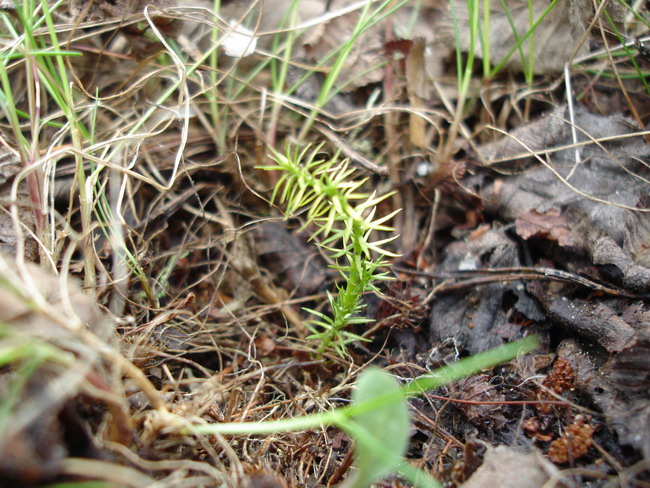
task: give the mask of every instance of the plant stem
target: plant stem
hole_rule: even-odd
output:
[[[324,160],[317,160],[321,146],[307,154],[309,147],[300,152],[293,151],[288,147],[285,155],[272,149],[272,156],[277,165],[260,167],[267,170],[279,170],[283,173],[275,187],[272,199],[287,203],[286,213],[289,217],[308,207],[305,226],[312,224],[317,228],[312,237],[320,236],[324,239],[319,245],[332,253],[338,269],[345,281],[345,286],[338,287],[338,297],[328,296],[333,317],[306,309],[320,319],[311,322],[322,330],[310,327],[314,333],[309,337],[322,341],[316,352],[319,356],[333,346],[344,356],[346,343],[362,338],[351,333],[341,331],[348,325],[369,322],[358,314],[363,309],[362,296],[366,291],[378,291],[373,282],[388,279],[383,273],[376,273],[377,268],[384,264],[383,257],[397,255],[380,247],[392,239],[372,242],[369,235],[375,230],[393,232],[393,228],[383,224],[395,215],[397,211],[373,221],[376,205],[393,194],[391,193],[378,197],[356,191],[366,180],[355,180],[351,178],[355,170],[348,166],[349,160],[339,161],[337,156]],[[370,252],[376,253],[379,257],[374,261]],[[341,265],[340,260],[348,261]],[[353,201],[360,201],[356,206]]]
[[[424,393],[485,369],[491,368],[502,362],[514,359],[521,354],[530,353],[539,346],[539,340],[537,336],[529,336],[523,339],[462,359],[457,362],[417,378],[403,387],[399,391],[376,397],[369,401],[330,411],[295,418],[260,422],[240,422],[197,425],[191,427],[193,431],[208,434],[267,434],[305,430],[322,427],[326,425],[337,425],[341,419],[349,419],[375,409],[383,405],[397,401],[406,396],[416,396]]]

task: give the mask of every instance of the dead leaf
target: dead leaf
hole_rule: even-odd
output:
[[[265,334],[258,334],[255,339],[255,346],[257,351],[261,357],[265,357],[270,355],[275,349],[276,345],[275,341],[272,338]]]
[[[622,355],[619,361],[615,355],[613,362],[603,362],[608,358],[594,357],[594,349],[586,350],[576,339],[565,340],[557,349],[558,357],[570,361],[576,374],[576,389],[591,398],[594,403],[604,414],[608,428],[617,433],[620,444],[629,445],[640,450],[646,458],[650,455],[650,406],[648,402],[647,387],[639,387],[646,381],[644,377],[650,369],[650,342],[642,338],[650,333],[647,322],[640,334],[641,338],[627,349],[617,354]],[[630,377],[630,367],[638,369],[639,373],[632,372]],[[645,311],[644,316],[650,315]]]
[[[533,238],[545,238],[549,240],[556,241],[561,247],[571,246],[574,242],[570,227],[566,218],[556,209],[550,209],[543,214],[533,209],[516,219],[515,223],[517,234],[526,240]]]
[[[50,273],[43,267],[28,263],[19,271],[11,257],[0,254],[0,279],[12,285],[0,287],[0,322],[15,328],[24,333],[29,333],[44,339],[66,336],[83,324],[104,340],[108,340],[112,335],[112,326],[109,318],[89,295],[85,294],[77,282],[70,278],[58,277]],[[33,303],[47,303],[47,313],[41,313],[38,305]],[[41,299],[31,298],[32,293],[40,295]],[[51,317],[58,317],[60,322],[53,322]],[[20,290],[30,290],[28,294],[20,292]]]
[[[248,465],[250,464],[244,464],[245,471],[248,471],[248,478],[243,486],[247,488],[287,488],[287,484],[284,478],[270,469],[258,466]]]
[[[103,400],[112,399],[108,406],[112,419],[107,425],[107,438],[127,443],[130,438],[130,423],[125,414],[128,410],[125,399],[110,392],[111,379],[100,360],[100,353],[87,343],[87,330],[92,331],[94,340],[103,347],[110,347],[113,335],[112,321],[74,280],[57,277],[33,263],[19,268],[9,256],[0,254],[0,317],[3,345],[9,351],[35,347],[34,359],[41,356],[32,372],[22,371],[22,361],[12,361],[0,374],[0,397],[8,400],[4,407],[13,409],[4,413],[12,420],[3,424],[0,439],[0,480],[13,487],[15,481],[30,485],[40,481],[51,481],[61,467],[61,463],[72,447],[68,442],[73,442],[76,455],[89,455],[94,445],[87,432],[82,427],[84,409],[75,405],[82,400],[79,393],[89,394],[83,386],[90,383],[93,391],[103,390],[98,396]],[[101,400],[93,397],[94,409]],[[124,436],[112,438],[113,432]]]
[[[262,2],[247,2],[241,1],[223,2],[219,15],[227,22],[234,21],[238,23],[243,20],[243,25],[260,37],[258,44],[261,48],[266,50],[270,49],[274,38],[274,32],[281,28],[284,22],[286,29],[285,17],[292,5],[292,0],[266,0]],[[325,5],[323,0],[302,0],[297,2],[296,23],[299,24],[321,15],[325,12]],[[301,39],[307,38],[314,29],[310,28],[301,34]]]
[[[555,435],[552,433],[548,433],[544,427],[548,427],[542,423],[539,418],[535,416],[530,416],[527,420],[523,422],[522,426],[527,436],[533,438],[538,441],[543,442],[549,442],[554,439]]]
[[[489,428],[490,431],[497,431],[507,423],[502,407],[498,402],[505,402],[505,396],[490,382],[491,376],[484,374],[476,375],[449,386],[450,391],[455,397],[470,403],[459,403],[455,406],[464,413],[469,421],[476,425]]]
[[[72,17],[81,21],[97,21],[114,20],[119,21],[116,27],[126,38],[127,42],[122,45],[135,58],[141,60],[154,55],[163,47],[159,40],[149,38],[146,34],[150,26],[143,27],[129,20],[122,25],[122,21],[133,15],[140,15],[144,20],[144,13],[146,9],[149,18],[154,27],[167,36],[176,36],[183,25],[180,20],[169,15],[161,14],[162,11],[176,6],[176,0],[93,0],[89,2],[77,0],[72,0],[69,5],[69,11]],[[88,64],[92,64],[94,57],[87,53],[83,57]],[[81,60],[77,60],[74,64],[79,67]],[[103,51],[106,46],[101,46]],[[121,63],[121,69],[125,68]]]
[[[163,9],[172,7],[176,4],[175,0],[93,0],[89,1],[81,0],[72,0],[69,4],[69,11],[72,17],[77,18],[83,16],[84,20],[102,20],[114,18],[119,19],[135,13],[140,13],[149,5],[159,9]]]
[[[540,451],[534,447],[528,451],[513,448],[502,445],[495,448],[489,447],[485,455],[484,462],[461,488],[508,488],[512,487],[523,488],[542,488],[550,477],[558,471],[556,467],[546,460]],[[555,484],[553,486],[564,486]]]
[[[523,314],[531,314],[533,319],[539,319],[539,307],[527,293],[520,282],[515,281],[508,283],[495,283],[472,287],[466,292],[460,291],[437,297],[431,308],[430,333],[432,342],[437,343],[453,338],[455,347],[474,354],[502,344],[505,339],[512,340],[521,336],[525,333],[520,326],[508,327],[512,310],[505,309],[502,303],[513,301],[509,297],[516,297],[513,308]],[[481,268],[516,267],[521,265],[517,244],[503,232],[492,229],[482,234],[475,240],[452,243],[447,249],[447,255],[439,270],[446,271],[471,270]],[[507,337],[499,333],[507,330]]]
[[[256,253],[273,276],[275,283],[297,296],[305,296],[315,292],[322,286],[328,272],[321,259],[312,247],[308,246],[303,238],[298,234],[288,232],[283,225],[272,222],[264,222],[254,228],[254,248]]]
[[[647,268],[650,268],[650,212],[630,212],[624,228],[624,250],[630,254],[636,263]],[[637,207],[642,209],[646,209],[650,208],[650,194],[646,193],[640,197]]]
[[[556,238],[568,243],[569,235],[577,254],[591,255],[594,264],[613,265],[621,270],[623,286],[641,292],[650,287],[650,270],[634,262],[631,256],[623,250],[625,236],[625,222],[633,211],[622,207],[636,207],[640,195],[647,193],[646,166],[642,163],[650,158],[650,146],[642,136],[638,136],[633,122],[621,116],[601,116],[578,109],[575,114],[578,147],[572,147],[571,127],[565,107],[560,107],[551,114],[526,126],[513,130],[511,134],[494,143],[477,148],[490,165],[509,163],[509,168],[522,174],[490,182],[480,192],[487,212],[496,213],[506,221],[529,219],[532,212],[543,215],[557,208],[566,224],[559,220]],[[537,152],[541,160],[531,159],[529,150]],[[592,143],[594,139],[601,140],[598,144]]]
[[[650,338],[645,338],[637,341],[634,344],[617,354],[612,364],[612,379],[620,388],[630,392],[641,393],[650,391]]]

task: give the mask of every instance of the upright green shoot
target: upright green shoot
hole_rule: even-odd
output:
[[[636,78],[639,79],[645,88],[646,92],[650,95],[650,84],[647,79],[647,73],[644,73],[635,58],[635,50],[625,42],[626,40],[617,27],[616,24],[605,9],[603,12],[609,26],[614,33],[621,44],[622,48],[630,61],[634,71],[636,74]],[[629,9],[640,19],[643,20],[638,14],[628,6],[625,6]],[[648,20],[643,22],[650,30],[650,22]]]
[[[484,0],[483,7],[483,19],[482,34],[481,38],[482,42],[482,50],[483,72],[484,80],[489,81],[491,77],[490,69],[491,65],[490,31],[490,8],[491,0]]]
[[[308,327],[313,333],[310,338],[320,340],[317,352],[321,354],[333,346],[341,356],[346,353],[346,345],[362,337],[343,329],[348,325],[368,323],[369,319],[359,316],[364,307],[362,296],[367,292],[379,292],[375,282],[389,279],[386,273],[378,271],[386,263],[384,258],[397,255],[382,247],[396,237],[394,236],[383,240],[371,241],[372,231],[393,232],[394,228],[385,225],[399,210],[375,219],[376,206],[392,194],[378,196],[357,191],[366,180],[353,180],[355,169],[349,167],[349,160],[339,160],[337,155],[327,160],[318,158],[321,145],[311,150],[309,146],[301,151],[293,150],[288,146],[285,155],[271,149],[275,165],[261,167],[266,170],[280,170],[282,174],[274,190],[272,200],[286,204],[286,214],[289,218],[306,208],[305,227],[311,224],[317,229],[311,237],[321,236],[320,246],[330,252],[344,281],[344,285],[338,286],[336,296],[328,292],[332,316],[313,310],[308,310],[316,317]]]
[[[87,130],[75,112],[74,95],[65,64],[64,57],[76,54],[62,50],[53,18],[53,11],[63,3],[58,1],[51,8],[47,0],[26,0],[17,6],[15,12],[19,22],[20,33],[12,28],[8,30],[14,48],[2,56],[1,80],[2,84],[2,108],[12,127],[25,167],[36,163],[40,128],[40,87],[44,88],[62,111],[71,137],[77,171],[82,229],[86,244],[90,243],[92,201],[86,187],[81,152],[83,139],[87,134]],[[27,87],[31,133],[31,143],[24,135],[18,121],[18,112],[15,106],[7,71],[11,60],[16,60],[13,69],[23,63],[29,86]],[[45,221],[40,218],[42,190],[37,171],[29,175],[29,187],[36,217],[37,235],[43,238]],[[92,288],[95,282],[93,246],[85,245],[81,247],[84,257],[86,286]],[[10,26],[11,22],[5,13],[1,13],[4,26]],[[45,25],[45,35],[37,34],[36,27]]]
[[[321,428],[328,425],[333,425],[345,430],[354,438],[357,467],[357,472],[346,486],[355,488],[365,486],[392,471],[397,472],[416,487],[439,488],[440,484],[427,473],[410,465],[403,457],[408,443],[408,409],[406,398],[422,394],[521,355],[531,352],[539,346],[539,339],[535,336],[529,336],[523,339],[471,356],[422,376],[401,387],[384,371],[372,368],[363,372],[359,378],[352,405],[320,413],[273,421],[221,423],[194,425],[188,432],[229,435],[238,434],[268,434]]]
[[[515,43],[497,64],[492,68],[492,77],[496,76],[497,73],[501,71],[514,53],[516,50],[520,53],[522,64],[529,71],[532,77],[533,65],[530,57],[527,61],[524,56],[521,47],[526,40],[533,36],[535,31],[541,23],[555,6],[559,0],[551,0],[536,20],[532,18],[532,0],[529,3],[529,12],[531,12],[529,19],[529,29],[521,36],[519,36],[514,21],[504,0],[500,0],[511,27],[515,39]],[[533,45],[531,42],[530,53],[533,53]],[[532,60],[534,63],[534,56]]]
[[[448,134],[447,140],[439,159],[444,163],[448,161],[452,154],[454,142],[458,134],[465,109],[465,105],[473,72],[474,63],[476,52],[476,41],[479,34],[480,27],[479,20],[479,0],[467,0],[467,5],[469,16],[469,46],[466,61],[461,51],[461,37],[459,20],[457,14],[454,0],[450,0],[450,10],[454,32],[456,55],[457,82],[458,96],[455,111]],[[483,26],[484,32],[489,27]]]

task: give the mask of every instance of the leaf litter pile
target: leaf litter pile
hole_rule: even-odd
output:
[[[359,374],[371,364],[386,369],[402,383],[469,356],[535,333],[542,343],[535,352],[408,400],[411,424],[407,461],[450,487],[650,486],[650,169],[650,19],[647,2],[601,1],[318,1],[68,0],[55,4],[1,1],[0,136],[0,485],[8,486],[121,486],[250,487],[355,486],[354,439],[336,427],[244,435],[201,434],[197,425],[290,419],[349,405]],[[371,321],[348,329],[365,339],[320,354],[308,328],[309,308],[325,315],[340,276],[300,215],[284,220],[283,206],[269,201],[280,174],[257,169],[270,163],[270,148],[283,152],[285,145],[320,147],[323,157],[348,158],[369,191],[392,195],[377,205],[379,218],[401,208],[392,221],[398,237],[385,246],[396,255],[385,269],[392,278],[364,297],[363,316]],[[388,474],[377,486],[410,486],[396,473]]]

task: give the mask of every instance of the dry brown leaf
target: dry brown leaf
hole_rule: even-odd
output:
[[[650,329],[649,323],[650,315],[643,305],[631,307],[638,310],[633,314],[638,316],[639,322],[634,325],[643,331],[639,340],[629,348],[616,355],[611,363],[607,362],[599,366],[604,358],[594,357],[593,350],[582,345],[578,340],[570,339],[564,341],[557,349],[558,356],[574,363],[573,368],[576,373],[576,389],[590,398],[600,411],[604,413],[608,428],[616,433],[620,444],[632,446],[642,452],[647,459],[650,454],[650,406],[648,402],[648,382],[650,367],[650,343],[647,339]],[[626,310],[622,317],[630,319]]]
[[[287,482],[281,475],[268,468],[252,465],[245,463],[243,468],[247,471],[248,479],[244,484],[245,488],[287,488]]]
[[[525,488],[541,488],[551,476],[557,472],[557,468],[545,459],[539,450],[534,448],[528,452],[501,445],[495,448],[489,448],[485,456],[484,462],[461,488],[508,488],[512,487]]]
[[[624,245],[624,250],[630,254],[636,263],[642,266],[650,267],[650,212],[630,212],[625,226]],[[644,209],[650,208],[650,195],[645,194],[640,197],[637,207]]]
[[[534,416],[530,416],[527,420],[523,422],[522,426],[527,436],[535,439],[540,442],[547,442],[551,441],[555,437],[553,433],[547,433],[545,427],[549,427],[543,424],[538,417]]]
[[[563,247],[574,245],[574,241],[570,226],[566,218],[557,209],[551,209],[544,213],[541,213],[533,209],[517,218],[515,222],[517,234],[526,240],[532,238],[545,238],[556,242]]]
[[[484,426],[489,426],[490,430],[497,430],[507,423],[502,406],[498,402],[505,402],[506,398],[490,381],[490,376],[485,374],[481,374],[464,379],[457,384],[449,385],[450,392],[456,397],[467,402],[457,404],[457,408],[465,414],[468,420],[476,425]]]
[[[648,193],[647,168],[644,163],[650,156],[650,147],[631,121],[621,116],[600,116],[578,108],[575,113],[578,146],[573,145],[567,107],[558,107],[554,112],[531,124],[514,129],[511,134],[496,142],[481,146],[477,149],[493,166],[498,160],[521,174],[487,183],[480,193],[488,212],[497,214],[508,221],[526,218],[534,211],[545,215],[550,209],[560,209],[562,217],[566,218],[573,246],[578,253],[590,254],[595,264],[612,265],[621,270],[623,286],[636,291],[646,291],[650,285],[650,269],[635,263],[623,247],[626,236],[624,224],[639,202],[639,196]],[[530,151],[535,151],[539,157],[532,159]],[[531,161],[538,166],[531,169]],[[628,245],[632,244],[628,231]]]
[[[632,345],[619,353],[612,362],[612,367],[611,378],[619,388],[623,389],[628,392],[641,393],[650,391],[650,339],[646,338],[641,338]]]
[[[76,18],[82,16],[87,20],[101,20],[113,18],[121,18],[136,13],[142,12],[146,7],[150,5],[158,9],[163,9],[175,6],[176,2],[173,0],[91,0],[90,2],[83,0],[72,0],[69,5],[69,11],[72,16]]]
[[[274,351],[276,347],[276,343],[272,338],[265,334],[259,334],[255,339],[255,345],[258,353],[261,357],[265,357],[270,355]]]
[[[112,322],[93,300],[72,280],[56,277],[44,268],[29,263],[21,267],[15,264],[10,256],[0,254],[0,317],[3,345],[9,351],[35,347],[33,359],[42,358],[34,370],[27,374],[21,370],[21,361],[13,361],[0,372],[0,398],[17,397],[8,403],[11,421],[3,426],[0,438],[0,480],[14,486],[12,482],[21,482],[20,486],[49,480],[58,473],[71,445],[66,437],[76,427],[74,449],[80,450],[85,443],[92,445],[87,433],[80,429],[82,413],[76,402],[83,401],[77,396],[81,391],[92,397],[91,391],[100,391],[98,403],[111,397],[113,404],[108,406],[113,418],[107,425],[107,437],[116,440],[111,432],[121,435],[120,442],[129,442],[130,426],[125,414],[128,410],[124,398],[112,394],[109,375],[99,360],[98,344],[108,348],[113,334]],[[24,383],[15,391],[16,379],[20,375]],[[58,360],[47,360],[46,350],[50,352]],[[86,334],[89,328],[94,334]]]
[[[59,277],[49,272],[43,267],[27,263],[20,269],[8,255],[0,254],[0,280],[4,286],[0,287],[0,322],[14,328],[22,333],[27,333],[45,340],[69,336],[81,327],[87,327],[100,338],[108,341],[112,335],[112,325],[107,315],[90,296],[83,292],[78,283],[72,278]]]
[[[264,222],[254,228],[253,235],[254,250],[271,274],[275,283],[298,297],[308,295],[315,292],[322,287],[325,278],[328,274],[328,270],[314,251],[299,234],[289,232],[283,225],[273,222]]]
[[[512,340],[522,336],[524,330],[520,327],[512,324],[510,319],[512,312],[503,307],[507,296],[517,296],[514,310],[534,320],[543,319],[537,304],[527,294],[521,284],[515,281],[507,283],[491,283],[469,289],[463,292],[442,295],[436,298],[431,309],[430,332],[431,342],[436,343],[452,339],[455,347],[474,354],[502,344],[506,340]],[[517,244],[503,231],[490,229],[475,240],[456,241],[446,248],[447,255],[437,270],[446,271],[469,270],[483,268],[516,267],[521,265]]]
[[[220,16],[227,22],[232,21],[241,22],[248,28],[261,36],[257,45],[265,49],[270,49],[274,37],[271,33],[281,28],[285,16],[292,4],[291,0],[266,0],[262,2],[256,2],[251,6],[251,2],[237,1],[229,2],[221,7]],[[302,0],[297,4],[296,23],[299,24],[325,13],[325,0]],[[308,29],[301,36],[307,36],[311,33],[312,29]],[[265,33],[269,35],[260,35]]]

